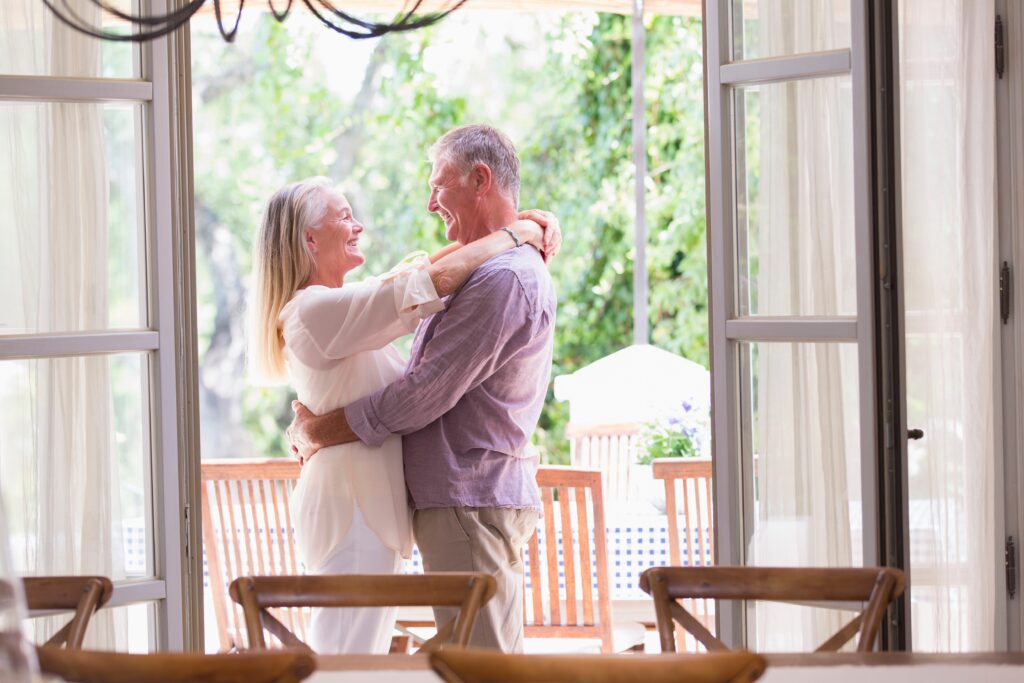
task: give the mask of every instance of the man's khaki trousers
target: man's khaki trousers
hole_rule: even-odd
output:
[[[536,510],[503,508],[434,508],[415,511],[413,522],[414,535],[427,572],[446,571],[476,571],[491,574],[497,582],[497,592],[482,608],[475,622],[470,641],[471,646],[494,649],[509,653],[523,651],[523,564],[520,551],[535,531],[539,514]],[[456,616],[458,608],[434,608],[436,624],[445,624]]]

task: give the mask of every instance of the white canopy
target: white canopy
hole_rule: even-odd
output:
[[[703,366],[673,353],[648,345],[633,345],[603,358],[571,374],[555,377],[555,398],[570,402],[570,420],[575,426],[629,423],[633,422],[642,423],[658,417],[678,413],[683,402],[688,401],[697,406],[710,406],[710,374]]]

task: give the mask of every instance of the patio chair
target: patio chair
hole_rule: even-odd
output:
[[[526,638],[556,638],[599,639],[601,652],[607,653],[642,648],[645,630],[640,623],[614,623],[612,617],[601,472],[554,466],[538,468],[537,475],[544,515],[541,527],[530,539],[527,545],[529,590],[524,592],[524,625]],[[527,651],[534,649],[528,640]]]
[[[316,667],[315,657],[306,652],[266,652],[208,655],[181,653],[130,654],[95,651],[73,651],[41,646],[36,650],[41,671],[68,682],[89,683],[192,683],[200,681],[204,683],[297,683],[311,675]]]
[[[249,575],[299,575],[288,501],[301,472],[299,462],[289,458],[256,460],[236,459],[201,462],[201,494],[203,541],[213,607],[221,651],[230,651],[243,646],[245,621],[241,609],[228,599],[228,586],[233,578]],[[277,618],[303,639],[308,623],[308,610],[286,609],[275,612]]]
[[[597,470],[601,472],[603,490],[606,502],[619,502],[633,500],[639,495],[637,488],[640,484],[636,474],[637,453],[642,425],[633,423],[621,424],[583,425],[568,424],[565,435],[570,439],[570,465],[575,468]]]
[[[38,576],[23,578],[23,584],[28,610],[73,610],[74,613],[70,621],[59,630],[47,641],[46,645],[76,650],[81,649],[89,622],[95,612],[108,602],[112,595],[113,585],[108,578],[100,576]]]
[[[675,653],[674,622],[678,623],[710,651],[727,651],[727,647],[677,601],[686,598],[795,602],[812,606],[828,606],[820,603],[830,603],[840,608],[849,608],[849,602],[864,610],[817,648],[818,652],[835,652],[858,633],[857,652],[867,652],[872,650],[888,605],[903,593],[906,579],[902,571],[891,568],[776,568],[731,566],[727,567],[658,567],[647,570],[641,577],[640,585],[654,600],[662,651]]]
[[[270,613],[268,608],[299,607],[329,607],[442,606],[460,608],[457,617],[439,628],[436,634],[422,645],[419,652],[428,652],[450,644],[466,645],[479,610],[496,592],[496,583],[493,577],[485,573],[467,572],[407,575],[264,576],[249,576],[236,579],[230,586],[230,597],[243,608],[251,649],[267,649],[264,630],[268,631],[285,646],[309,649],[307,645]]]
[[[744,683],[756,680],[765,670],[765,660],[750,652],[736,652],[693,655],[641,655],[625,657],[613,655],[512,655],[480,650],[450,649],[430,654],[431,667],[448,683],[549,683],[554,680],[563,683],[677,683]]]
[[[710,566],[714,564],[714,546],[712,480],[712,462],[710,458],[666,458],[652,461],[653,478],[664,482],[670,566]],[[707,600],[688,599],[683,605],[708,629],[714,629],[715,617],[712,604]],[[678,626],[677,633],[680,649],[684,651],[698,651],[702,649],[698,641],[687,637],[684,629]]]

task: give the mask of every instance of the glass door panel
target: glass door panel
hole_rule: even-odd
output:
[[[824,566],[874,564],[876,555],[873,288],[867,122],[865,3],[733,2],[721,0],[707,4],[709,156],[709,234],[714,268],[711,273],[717,561],[722,564]],[[805,608],[719,605],[719,632],[725,640],[766,650],[813,650],[846,621],[846,614],[833,610],[814,613]]]
[[[851,77],[845,76],[741,87],[734,91],[736,118],[737,218],[739,225],[738,243],[739,315],[842,315],[856,313],[856,286],[853,201],[853,115]]]
[[[902,0],[899,9],[899,72],[902,220],[902,271],[905,345],[906,427],[923,431],[923,437],[907,441],[907,468],[911,633],[914,651],[973,651],[994,649],[996,642],[994,605],[1003,588],[995,562],[1000,546],[996,532],[996,417],[999,413],[997,283],[995,188],[995,76],[992,68],[994,11],[992,2],[965,3],[951,0]]]
[[[732,0],[732,19],[734,30],[743,39],[735,41],[733,53],[735,60],[748,60],[851,48],[850,0]]]
[[[749,417],[752,459],[753,531],[746,553],[748,564],[764,566],[856,566],[862,564],[862,528],[860,465],[860,431],[858,407],[858,358],[855,344],[741,343],[738,350],[750,371],[751,413]]]

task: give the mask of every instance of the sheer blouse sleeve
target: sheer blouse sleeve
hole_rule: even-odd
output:
[[[364,351],[381,348],[398,338],[415,330],[419,320],[444,308],[427,270],[429,260],[421,258],[410,262],[404,262],[384,275],[337,288],[311,287],[298,293],[282,310],[281,321],[286,346],[302,362],[315,367]]]

